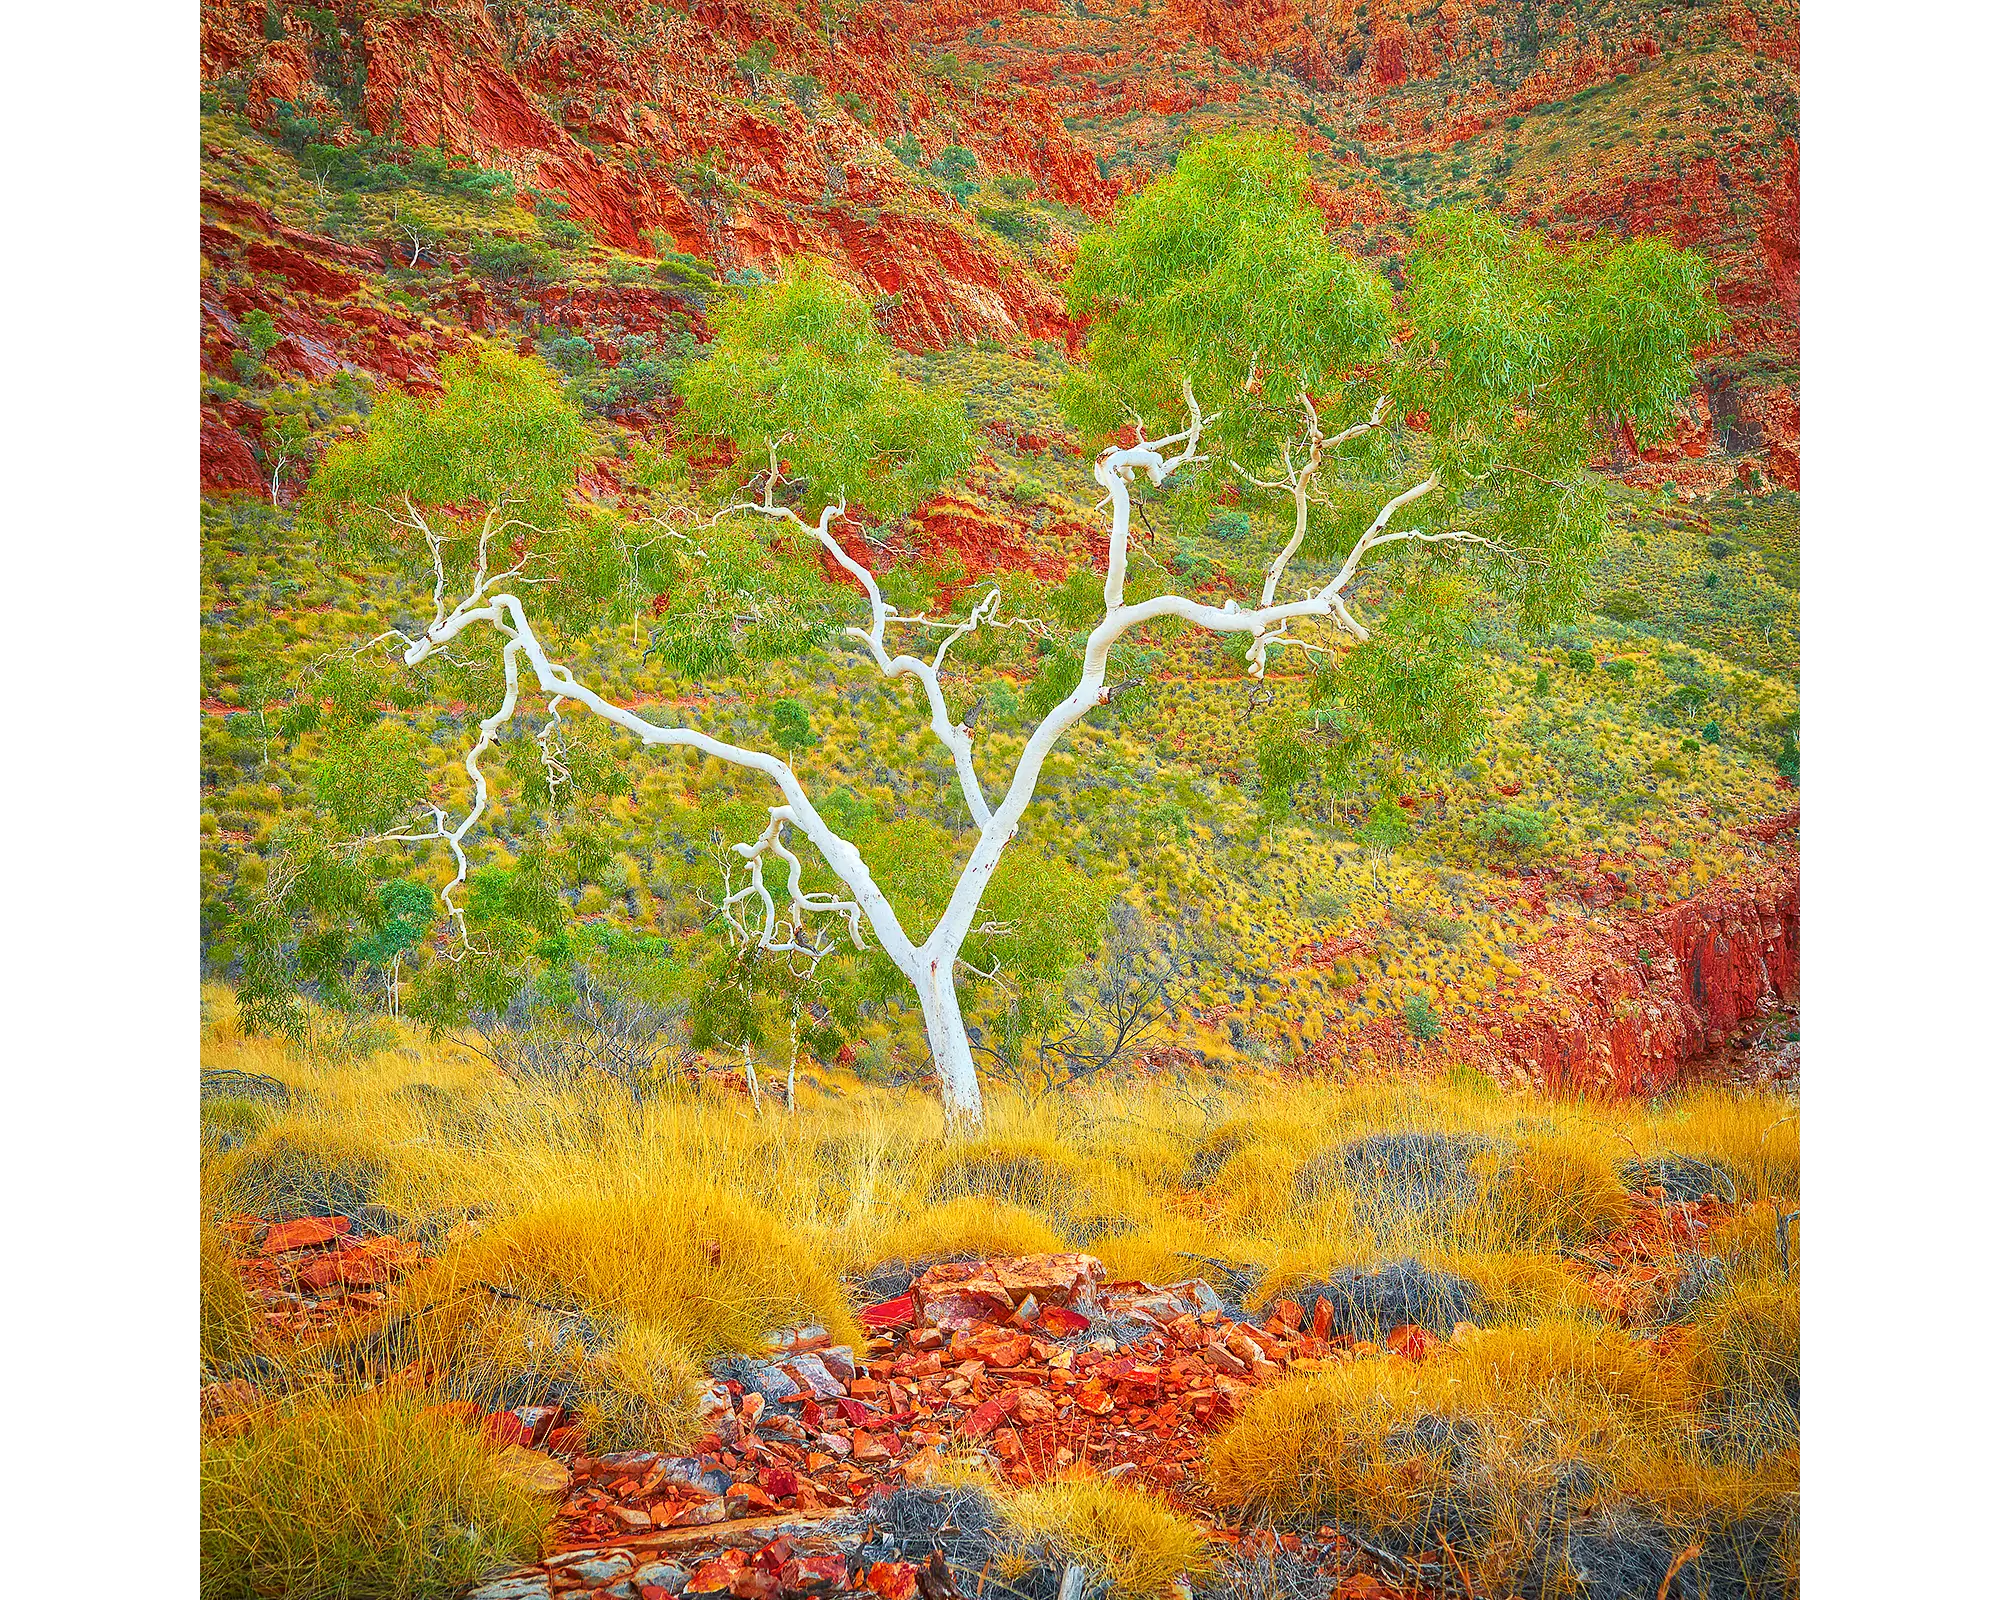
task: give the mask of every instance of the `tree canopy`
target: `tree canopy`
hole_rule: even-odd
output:
[[[882,517],[902,514],[970,462],[970,435],[963,404],[953,393],[923,390],[891,372],[888,347],[874,327],[867,304],[819,262],[801,257],[775,282],[755,286],[716,312],[715,337],[706,360],[683,374],[686,428],[728,438],[753,469],[761,468],[769,449],[778,449],[787,479],[802,480],[820,500],[851,497]]]
[[[1692,352],[1723,327],[1705,261],[1653,239],[1559,245],[1467,208],[1436,211],[1417,223],[1396,290],[1381,266],[1349,256],[1330,239],[1305,154],[1277,135],[1225,133],[1188,147],[1169,175],[1123,201],[1110,224],[1083,239],[1068,290],[1071,309],[1091,319],[1087,367],[1065,383],[1064,406],[1077,426],[1100,431],[1143,417],[1156,437],[1192,395],[1205,412],[1202,454],[1173,474],[1172,514],[1188,532],[1207,526],[1218,498],[1285,493],[1296,506],[1296,537],[1268,571],[1273,585],[1291,558],[1337,565],[1357,553],[1380,606],[1367,639],[1317,663],[1306,710],[1280,716],[1259,743],[1269,792],[1280,797],[1312,770],[1344,784],[1367,752],[1445,762],[1462,758],[1480,730],[1484,613],[1498,607],[1532,634],[1573,616],[1607,516],[1604,490],[1589,469],[1621,421],[1645,440],[1671,424],[1690,389]],[[1369,535],[1415,527],[1451,543],[1408,540],[1373,549]]]

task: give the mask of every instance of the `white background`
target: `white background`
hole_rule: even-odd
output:
[[[196,1190],[198,13],[191,0],[15,7],[9,14],[5,213],[5,536],[0,560],[6,1011],[0,1043],[6,1299],[0,1409],[10,1489],[4,1591],[194,1594],[197,1523]],[[1993,1592],[1995,1295],[1994,936],[1995,286],[1996,28],[1988,5],[1807,3],[1804,48],[1804,909],[1806,1592],[1810,1596]]]

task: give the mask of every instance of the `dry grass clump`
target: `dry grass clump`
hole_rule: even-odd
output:
[[[701,1433],[699,1401],[705,1375],[665,1328],[630,1316],[570,1314],[507,1296],[475,1291],[418,1312],[396,1330],[391,1348],[416,1359],[437,1376],[438,1388],[446,1398],[472,1401],[485,1412],[531,1405],[562,1405],[583,1430],[593,1450],[676,1447]]]
[[[1205,1577],[1213,1563],[1205,1530],[1146,1491],[1097,1478],[1063,1478],[1041,1484],[1005,1497],[1001,1509],[1006,1522],[1032,1549],[1055,1561],[1077,1563],[1120,1600],[1151,1600],[1168,1594],[1178,1582]]]
[[[243,1212],[279,1222],[309,1216],[344,1216],[358,1221],[365,1208],[378,1202],[392,1160],[380,1141],[345,1125],[293,1115],[275,1121],[231,1158],[223,1170],[230,1203]]]
[[[1479,1291],[1482,1321],[1490,1325],[1528,1325],[1550,1318],[1573,1318],[1594,1313],[1599,1306],[1582,1277],[1568,1269],[1561,1258],[1523,1248],[1486,1251],[1447,1250],[1425,1263],[1469,1282]]]
[[[1043,1215],[1022,1206],[970,1194],[916,1212],[873,1238],[867,1253],[877,1261],[928,1262],[957,1258],[1016,1256],[1063,1250],[1064,1242]]]
[[[1478,1205],[1478,1226],[1508,1241],[1526,1244],[1547,1242],[1578,1243],[1597,1238],[1621,1225],[1631,1215],[1631,1196],[1596,1142],[1578,1133],[1564,1133],[1531,1138],[1505,1157],[1482,1187]]]
[[[1367,1528],[1387,1542],[1411,1550],[1449,1540],[1484,1586],[1498,1592],[1533,1565],[1547,1543],[1551,1516],[1567,1519],[1593,1503],[1615,1462],[1663,1437],[1681,1438],[1692,1396],[1683,1374],[1625,1334],[1579,1321],[1550,1321],[1531,1329],[1498,1329],[1467,1335],[1421,1364],[1390,1359],[1352,1362],[1293,1378],[1260,1392],[1210,1447],[1206,1475],[1221,1505],[1305,1528],[1336,1520]]]
[[[1736,1095],[1705,1088],[1687,1096],[1653,1118],[1640,1145],[1648,1158],[1680,1153],[1713,1162],[1731,1176],[1742,1202],[1797,1196],[1800,1191],[1800,1131],[1796,1106],[1773,1097]]]
[[[1731,1435],[1752,1456],[1796,1442],[1800,1410],[1800,1296],[1796,1280],[1757,1279],[1729,1283],[1705,1299],[1688,1326],[1685,1351],[1691,1375],[1713,1394]]]
[[[252,1354],[255,1323],[253,1307],[237,1273],[232,1248],[204,1209],[200,1227],[200,1362],[204,1379],[227,1374]]]
[[[233,1600],[279,1594],[299,1599],[392,1595],[420,1600],[449,1596],[487,1572],[534,1558],[550,1517],[545,1502],[506,1475],[475,1432],[404,1399],[371,1394],[352,1398],[312,1397],[298,1400],[203,1438],[201,1470],[201,1592],[205,1600]]]
[[[446,1300],[483,1283],[538,1301],[657,1325],[696,1361],[731,1352],[761,1350],[770,1331],[803,1323],[819,1323],[839,1341],[858,1342],[859,1336],[837,1277],[815,1246],[744,1196],[714,1186],[695,1174],[648,1169],[635,1173],[605,1173],[495,1220],[445,1254],[423,1274],[421,1298]]]

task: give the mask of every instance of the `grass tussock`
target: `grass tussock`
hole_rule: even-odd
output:
[[[510,1085],[466,1053],[407,1034],[376,1052],[316,1059],[212,1027],[205,1064],[278,1078],[293,1096],[233,1147],[205,1145],[211,1211],[280,1213],[317,1194],[328,1211],[364,1194],[439,1250],[335,1366],[378,1377],[414,1367],[434,1373],[440,1394],[496,1406],[559,1401],[583,1421],[594,1449],[678,1446],[699,1431],[693,1401],[706,1363],[804,1321],[854,1340],[850,1307],[927,1260],[1083,1248],[1105,1260],[1109,1276],[1165,1282],[1197,1274],[1260,1311],[1280,1295],[1344,1284],[1360,1337],[1408,1317],[1448,1338],[1459,1319],[1479,1329],[1421,1363],[1375,1358],[1301,1375],[1257,1395],[1244,1419],[1216,1439],[1207,1471],[1221,1504],[1284,1521],[1350,1520],[1402,1549],[1442,1535],[1488,1586],[1630,1556],[1655,1590],[1667,1563],[1697,1535],[1767,1573],[1795,1508],[1797,1222],[1797,1122],[1784,1099],[1706,1093],[1650,1106],[1577,1103],[1498,1093],[1482,1081],[1339,1085],[1248,1077],[1196,1096],[1171,1083],[1107,1084],[1031,1108],[996,1100],[981,1140],[949,1145],[933,1103],[823,1076],[792,1113],[767,1098],[761,1116],[742,1098],[673,1089],[648,1098]],[[1618,1328],[1571,1257],[1629,1214],[1628,1169],[1671,1159],[1726,1171],[1746,1205],[1698,1245],[1701,1272],[1657,1347]]]
[[[235,1600],[281,1593],[297,1600],[375,1595],[407,1596],[415,1600],[449,1596],[486,1572],[534,1558],[550,1517],[545,1501],[507,1476],[474,1431],[430,1412],[411,1399],[373,1396],[304,1399],[203,1439],[201,1472],[201,1592],[205,1600]]]
[[[1063,1250],[1066,1244],[1044,1216],[1023,1206],[967,1194],[914,1214],[874,1236],[869,1252],[879,1261],[927,1262],[962,1257],[1017,1256]]]
[[[1371,1360],[1333,1366],[1262,1390],[1211,1446],[1205,1472],[1219,1504],[1297,1528],[1347,1520],[1410,1550],[1445,1539],[1461,1552],[1480,1583],[1501,1592],[1546,1556],[1552,1517],[1564,1523],[1593,1509],[1612,1484],[1611,1471],[1624,1458],[1688,1440],[1692,1393],[1684,1373],[1620,1331],[1577,1320],[1467,1334],[1423,1363]]]
[[[199,1282],[200,1292],[200,1363],[204,1382],[229,1374],[253,1354],[255,1312],[234,1265],[234,1251],[204,1210],[200,1230]]]
[[[1144,1490],[1097,1478],[1062,1478],[1007,1496],[1002,1515],[1024,1542],[1054,1562],[1075,1562],[1120,1600],[1151,1600],[1170,1594],[1178,1583],[1205,1576],[1213,1566],[1208,1538],[1201,1527]]]
[[[1530,1139],[1503,1161],[1481,1191],[1479,1206],[1480,1223],[1506,1241],[1528,1244],[1547,1242],[1582,1243],[1614,1230],[1630,1216],[1631,1198],[1597,1140],[1577,1133],[1562,1133]]]

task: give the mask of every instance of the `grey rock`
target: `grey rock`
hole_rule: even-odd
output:
[[[835,1377],[816,1353],[795,1355],[786,1364],[792,1371],[797,1373],[803,1387],[810,1391],[815,1398],[822,1399],[838,1398],[846,1394],[845,1384]]]
[[[464,1600],[551,1600],[552,1593],[549,1579],[540,1573],[503,1578],[485,1583],[465,1594]]]
[[[574,1552],[557,1558],[549,1563],[551,1568],[559,1570],[580,1583],[591,1586],[601,1585],[630,1574],[634,1564],[632,1556],[624,1550],[607,1550]]]

